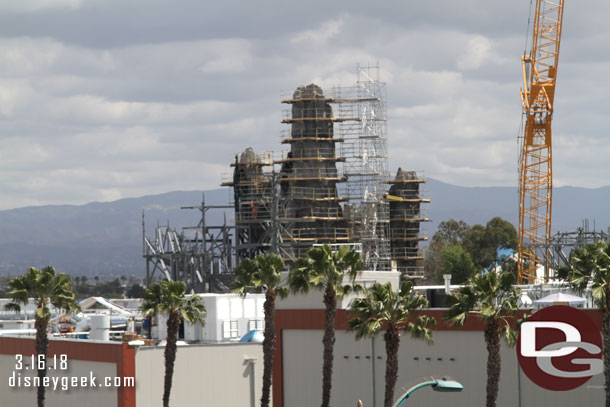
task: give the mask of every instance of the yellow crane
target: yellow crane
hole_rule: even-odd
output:
[[[536,269],[542,265],[545,271],[544,276],[545,281],[549,279],[549,242],[551,234],[552,192],[552,141],[551,124],[554,107],[555,88],[563,18],[564,0],[537,0],[533,28],[533,37],[531,54],[522,56],[523,76],[523,86],[521,97],[525,119],[524,134],[521,142],[519,196],[519,211],[518,284],[537,282]]]

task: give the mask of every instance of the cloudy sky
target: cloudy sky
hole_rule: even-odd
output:
[[[104,201],[184,189],[193,190],[216,188],[234,154],[249,146],[260,152],[279,148],[282,113],[281,92],[312,81],[324,87],[355,82],[356,64],[380,64],[382,80],[388,83],[388,136],[390,167],[423,170],[428,177],[464,186],[517,185],[518,136],[521,121],[520,88],[522,82],[520,57],[525,49],[530,0],[504,2],[477,0],[318,1],[100,0],[1,0],[0,5],[0,209],[34,205]],[[610,184],[608,132],[610,83],[610,1],[594,0],[585,3],[568,0],[565,12],[554,123],[554,184],[594,187]]]

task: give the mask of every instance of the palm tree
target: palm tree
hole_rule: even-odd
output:
[[[376,282],[367,292],[365,298],[358,298],[353,300],[349,308],[356,316],[348,322],[349,330],[354,331],[358,340],[364,337],[375,337],[381,330],[385,330],[384,338],[387,357],[386,362],[384,407],[389,407],[393,405],[395,387],[398,376],[398,353],[400,342],[400,331],[409,332],[413,338],[425,339],[428,343],[432,343],[432,333],[429,327],[435,326],[436,321],[431,317],[422,315],[410,323],[409,318],[411,313],[428,305],[428,301],[422,296],[414,296],[412,291],[413,283],[404,281],[397,292],[393,290],[392,286],[389,282],[383,285]]]
[[[274,323],[275,301],[278,295],[284,299],[288,293],[288,288],[281,286],[281,272],[284,266],[282,259],[277,254],[270,254],[268,255],[259,255],[254,260],[248,259],[243,260],[235,270],[235,281],[232,283],[231,287],[234,292],[238,292],[244,295],[249,291],[259,292],[263,290],[265,294],[264,311],[265,326],[264,330],[263,353],[264,362],[263,379],[263,386],[261,400],[261,407],[268,407],[270,402],[270,395],[272,380],[272,375],[273,359],[275,347],[275,330]]]
[[[575,249],[571,252],[568,268],[560,271],[560,277],[564,277],[578,292],[582,293],[590,284],[592,295],[602,314],[603,355],[604,363],[606,401],[606,407],[610,407],[610,284],[610,246],[603,242],[598,242]]]
[[[521,291],[513,285],[516,276],[507,271],[496,272],[491,271],[486,273],[481,272],[469,279],[465,286],[455,293],[447,297],[447,303],[450,308],[445,312],[443,319],[455,325],[463,325],[470,315],[475,315],[485,322],[484,335],[488,353],[487,368],[486,407],[495,407],[498,393],[501,368],[500,346],[500,337],[503,336],[506,342],[511,345],[516,342],[516,333],[509,325],[508,318],[514,316],[518,309],[517,303]]]
[[[48,343],[47,330],[51,315],[48,305],[52,305],[57,309],[63,309],[67,312],[80,309],[73,292],[70,277],[62,273],[57,274],[54,268],[49,265],[38,270],[32,266],[27,273],[9,280],[8,285],[9,289],[7,293],[12,301],[5,305],[5,309],[20,312],[22,304],[27,305],[31,297],[36,304],[35,316],[36,342],[35,346],[38,357],[46,358]],[[43,407],[45,403],[45,387],[41,385],[37,390],[37,407]],[[37,375],[41,384],[46,374],[46,362],[43,369],[37,369]]]
[[[340,247],[338,251],[333,252],[330,245],[326,244],[320,247],[314,247],[308,251],[305,258],[298,259],[294,264],[289,274],[289,285],[293,292],[307,293],[311,288],[323,291],[323,300],[325,307],[325,326],[323,340],[322,398],[322,407],[329,407],[332,385],[333,351],[335,340],[335,320],[337,299],[340,299],[358,286],[354,284],[357,274],[365,267],[358,252],[351,250],[345,246]],[[344,284],[344,278],[349,278],[349,284]]]
[[[195,295],[186,298],[186,283],[179,281],[162,281],[149,286],[146,290],[143,297],[144,302],[141,307],[143,313],[155,315],[160,312],[168,314],[167,327],[167,337],[164,355],[165,357],[165,369],[163,401],[163,407],[168,407],[172,383],[177,344],[177,336],[181,321],[181,318],[190,323],[194,323],[197,321],[204,323],[203,318],[206,312],[205,308],[200,297]]]

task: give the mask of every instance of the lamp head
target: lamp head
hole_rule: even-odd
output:
[[[456,381],[452,380],[448,380],[445,378],[436,380],[436,384],[432,385],[432,389],[436,391],[443,392],[459,392],[463,390],[463,385]]]

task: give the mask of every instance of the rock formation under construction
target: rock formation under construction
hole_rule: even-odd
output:
[[[390,226],[391,256],[398,270],[405,275],[417,275],[422,273],[422,267],[423,255],[419,248],[419,242],[428,239],[420,234],[420,222],[428,221],[421,209],[421,203],[430,202],[429,199],[424,199],[420,194],[420,184],[426,182],[423,178],[418,176],[415,171],[405,171],[399,168],[394,180],[387,181],[391,186],[386,198],[390,203]]]
[[[349,239],[347,224],[344,218],[337,190],[337,183],[346,181],[337,170],[337,162],[342,161],[336,154],[335,143],[338,141],[333,138],[333,110],[321,87],[314,84],[298,87],[291,99],[283,102],[291,104],[291,116],[282,121],[291,125],[290,138],[286,138],[283,142],[290,145],[290,151],[274,162],[281,164],[280,177],[281,197],[287,200],[284,212],[281,216],[287,225],[287,230],[294,242],[292,250],[295,257],[301,257],[313,244],[328,243],[347,243]]]

